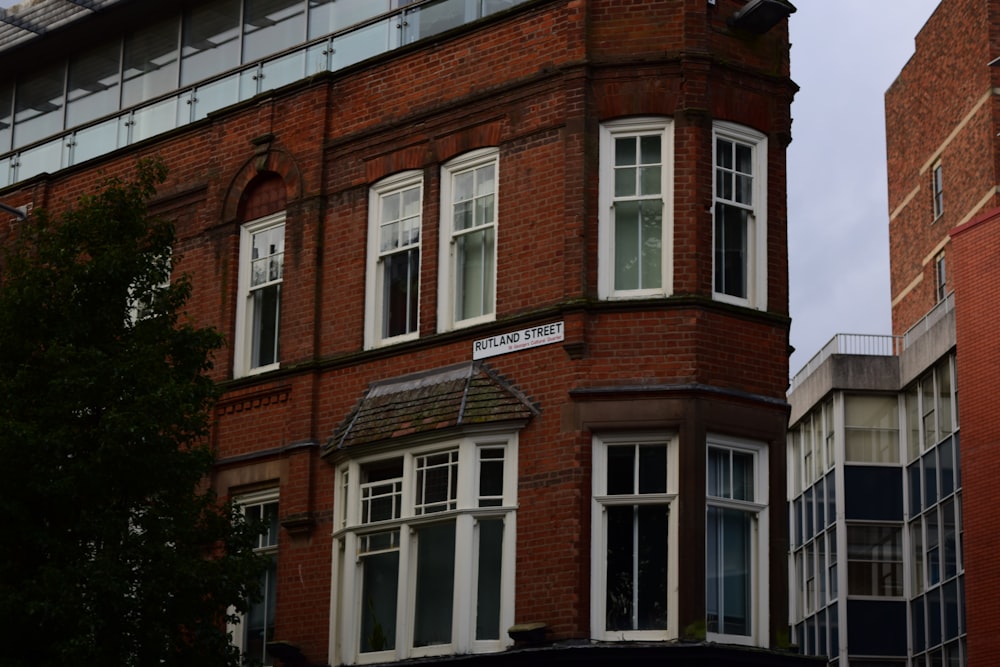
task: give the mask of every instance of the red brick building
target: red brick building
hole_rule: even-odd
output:
[[[915,53],[886,95],[891,257],[894,331],[903,332],[953,290],[957,390],[960,394],[963,553],[965,570],[965,614],[969,666],[993,665],[1000,650],[1000,618],[995,601],[1000,591],[1000,577],[996,572],[997,522],[992,508],[1000,457],[996,452],[998,429],[992,397],[1000,386],[996,338],[997,321],[992,305],[996,291],[998,183],[1000,179],[1000,102],[996,94],[1000,71],[988,65],[1000,55],[1000,3],[944,0],[917,36]]]
[[[794,9],[776,0],[523,0],[429,1],[213,0],[173,2],[33,0],[14,9],[0,25],[0,73],[0,116],[0,200],[9,207],[61,209],[109,175],[127,175],[140,157],[160,155],[171,171],[151,208],[177,225],[174,271],[192,276],[191,318],[224,331],[230,345],[213,370],[226,392],[215,409],[216,489],[273,525],[259,546],[274,557],[264,601],[233,634],[253,660],[338,665],[482,653],[484,661],[674,661],[684,664],[800,664],[788,648],[785,432],[788,341],[785,166],[794,84],[789,80],[787,24],[758,25],[761,12]]]

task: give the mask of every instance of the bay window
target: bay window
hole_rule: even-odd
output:
[[[671,123],[665,119],[630,119],[603,124],[601,130],[600,152],[599,231],[599,293],[601,298],[621,298],[670,295],[672,288],[672,144]]]
[[[713,178],[714,182],[713,229],[714,297],[718,300],[765,310],[767,306],[766,256],[767,230],[766,181],[767,145],[765,136],[751,129],[728,123],[716,122],[713,135],[714,153]]]
[[[766,639],[767,581],[767,564],[766,551],[768,543],[767,506],[766,449],[751,443],[713,437],[708,441],[707,456],[706,518],[707,629],[709,639],[751,644]]]
[[[669,594],[677,587],[677,521],[675,509],[677,489],[676,438],[655,434],[641,435],[631,434],[623,437],[605,436],[595,438],[593,454],[592,550],[591,635],[596,640],[645,639],[665,639],[677,636],[676,597]]]
[[[337,631],[343,664],[380,662],[421,656],[498,651],[509,645],[505,630],[513,623],[513,591],[516,490],[516,438],[508,434],[482,434],[346,462],[340,466],[337,502],[343,504],[335,534],[335,605],[338,610]]]

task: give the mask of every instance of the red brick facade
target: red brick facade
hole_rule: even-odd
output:
[[[1000,439],[1000,423],[996,418],[995,396],[1000,388],[1000,343],[997,336],[996,318],[991,315],[1000,296],[1000,281],[996,280],[997,262],[1000,257],[1000,211],[996,209],[952,231],[955,262],[957,373],[959,378],[963,501],[964,554],[966,575],[966,616],[968,627],[968,665],[982,667],[994,664],[1000,649],[1000,610],[995,603],[1000,590],[1000,579],[995,566],[996,555],[1000,549],[1000,525],[995,508],[996,479],[1000,472],[1000,458],[996,446]]]
[[[750,438],[769,447],[769,632],[755,643],[778,648],[787,629],[785,445],[788,332],[785,165],[794,84],[789,79],[787,28],[784,22],[762,37],[742,33],[725,22],[743,3],[732,0],[538,0],[459,31],[426,40],[336,73],[316,76],[215,113],[209,118],[79,167],[33,179],[0,193],[5,204],[61,209],[109,175],[127,175],[139,157],[160,155],[171,171],[152,208],[178,225],[175,271],[192,276],[191,318],[235,338],[241,223],[284,208],[286,215],[279,370],[233,380],[233,346],[217,357],[213,377],[225,387],[211,434],[220,460],[213,484],[225,496],[276,486],[281,494],[276,638],[294,643],[317,665],[334,655],[330,645],[334,467],[321,454],[324,445],[373,382],[470,360],[474,340],[555,320],[565,322],[565,341],[487,360],[541,411],[518,433],[516,623],[545,622],[553,641],[590,637],[592,433],[605,429],[679,432],[681,535],[678,628],[698,627],[705,620],[705,434]],[[598,139],[601,122],[630,116],[659,116],[673,121],[673,297],[614,302],[598,300]],[[458,155],[492,146],[499,150],[496,322],[439,334],[437,300],[441,165]],[[767,310],[761,311],[713,301],[712,128],[715,121],[739,123],[767,136]],[[420,170],[424,184],[418,339],[368,350],[364,346],[369,189],[377,180],[404,170]]]
[[[972,0],[948,0],[934,13],[917,36],[915,52],[885,95],[890,229],[891,282],[893,334],[902,334],[937,303],[935,258],[943,250],[948,255],[948,232],[1000,203],[994,189],[998,164],[995,136],[1000,107],[990,88],[996,81],[996,73],[985,65],[996,55],[997,3]],[[941,216],[935,219],[932,187],[933,167],[941,164],[943,180]]]
[[[996,90],[1000,77],[1000,69],[986,65],[1000,55],[1000,1],[944,0],[916,38],[916,51],[886,95],[890,228],[894,333],[902,334],[937,303],[935,258],[945,252],[948,291],[954,291],[957,379],[961,433],[962,504],[968,662],[971,667],[994,665],[1000,648],[1000,615],[996,604],[1000,583],[994,564],[999,542],[993,499],[1000,460],[995,447],[998,436],[993,400],[998,376],[995,306],[997,299],[997,258],[1000,251],[1000,227],[997,223],[1000,111]],[[932,171],[940,163],[943,175],[943,213],[935,222],[933,212]]]

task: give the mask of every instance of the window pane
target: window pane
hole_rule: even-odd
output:
[[[661,140],[660,136],[644,136],[640,138],[641,156],[642,165],[656,164],[661,163]]]
[[[469,20],[474,20],[478,3],[473,5],[463,0],[441,0],[422,6],[406,14],[406,35],[405,42],[409,43],[418,39],[440,33],[459,26]],[[466,12],[467,8],[471,10],[468,16]]]
[[[118,108],[119,96],[120,42],[115,41],[102,45],[70,61],[69,67],[67,101],[67,126],[72,127],[115,112]]]
[[[937,382],[937,400],[938,426],[941,437],[944,437],[952,431],[951,390],[951,385],[950,366],[947,359],[942,363],[935,367],[935,375]]]
[[[249,664],[264,665],[271,664],[271,660],[266,651],[266,643],[274,639],[276,600],[276,574],[277,564],[276,559],[272,557],[266,570],[262,575],[260,583],[261,600],[251,603],[245,618],[244,637],[244,649]]]
[[[246,0],[244,19],[244,40],[243,63],[249,63],[302,42],[306,33],[304,5],[303,0]]]
[[[666,475],[667,455],[666,445],[658,444],[654,445],[639,445],[639,493],[667,493],[667,479]]]
[[[940,474],[941,497],[945,497],[953,492],[955,488],[955,466],[953,458],[953,440],[949,437],[938,446],[938,459]]]
[[[178,22],[176,18],[146,27],[126,36],[123,69],[123,96],[122,105],[126,107],[135,105],[176,89],[178,82]]]
[[[187,9],[183,17],[183,32],[181,72],[181,85],[187,85],[236,67],[240,64],[239,57],[240,16],[241,4],[240,0],[215,0]],[[235,96],[231,101],[236,102]]]
[[[930,506],[936,503],[938,499],[937,468],[936,457],[936,452],[932,450],[925,454],[922,458],[922,463],[924,474],[924,502],[925,506]]]
[[[631,445],[622,445],[620,446],[608,446],[607,451],[608,474],[607,481],[607,494],[612,495],[625,495],[635,493],[635,447]]]
[[[911,579],[911,583],[914,594],[922,593],[924,589],[925,574],[924,569],[924,556],[922,522],[918,519],[910,523],[910,542],[912,565],[911,570],[912,574]]]
[[[384,339],[416,331],[417,325],[419,286],[419,251],[413,248],[403,252],[387,256],[383,259],[384,267],[383,290],[383,323],[381,335]]]
[[[641,269],[640,265],[641,249],[641,240],[639,202],[635,201],[623,201],[615,204],[613,213],[614,219],[614,250],[615,274],[614,289],[619,290],[630,290],[639,289]]]
[[[848,527],[848,591],[850,595],[899,596],[903,594],[901,529],[894,526],[857,525]]]
[[[402,459],[398,458],[366,465],[363,469],[363,482],[361,486],[362,511],[361,522],[366,523],[399,518],[401,511]]]
[[[729,454],[728,450],[709,447],[708,452],[708,478],[707,495],[715,497],[726,498],[731,497],[730,483],[731,475]]]
[[[504,448],[481,448],[479,452],[480,458],[479,507],[501,505],[503,501],[504,455]]]
[[[455,521],[424,526],[417,529],[417,550],[416,587],[414,613],[414,646],[425,646],[450,643],[452,634],[455,554]]]
[[[624,137],[615,139],[615,166],[633,166],[637,164],[637,156],[636,137]]]
[[[65,65],[61,63],[32,73],[29,77],[19,80],[16,86],[14,148],[21,147],[57,133],[63,129],[62,113],[64,92]]]
[[[274,284],[253,291],[253,308],[252,349],[251,368],[263,367],[276,362],[278,358],[278,335],[280,311],[280,284]]]
[[[385,12],[389,11],[389,0],[314,0],[310,0],[310,38],[320,37],[328,33],[343,29]]]
[[[637,630],[664,629],[666,625],[667,511],[666,505],[641,505],[637,506],[611,506],[607,508],[607,522],[606,630]]]
[[[637,573],[638,601],[636,612],[636,629],[665,629],[667,620],[667,557],[668,512],[666,506],[656,505],[641,505],[636,508],[637,514],[638,547],[639,551]]]
[[[502,561],[503,519],[490,519],[478,521],[479,539],[476,620],[476,640],[496,640],[500,638],[501,584]]]
[[[708,510],[707,531],[707,617],[709,631],[727,634],[750,635],[751,563],[751,514],[742,511],[709,506]]]
[[[614,209],[615,290],[654,289],[662,286],[662,225],[663,209],[662,202],[658,199],[649,201],[621,201],[616,203]]]
[[[488,228],[481,231],[464,234],[456,239],[457,253],[457,277],[456,320],[463,320],[488,314],[493,311],[495,240],[494,228]]]
[[[747,266],[749,211],[733,206],[717,202],[715,212],[715,291],[744,299],[747,295]]]
[[[252,304],[251,359],[251,368],[257,368],[278,362],[279,323],[280,319],[281,282],[283,271],[284,225],[278,225],[253,234],[252,238],[250,278]]]
[[[13,122],[12,110],[13,100],[13,85],[9,82],[0,82],[0,154],[10,150],[10,146]],[[8,174],[0,174],[0,186],[6,185],[5,179]]]
[[[419,292],[419,249],[421,214],[421,188],[417,186],[383,195],[380,199],[380,220],[379,239],[382,267],[381,286],[382,292],[381,337],[388,338],[417,331]]]
[[[415,513],[421,514],[455,509],[457,496],[458,450],[454,450],[416,458],[416,490]]]
[[[396,622],[396,611],[399,563],[399,552],[395,550],[363,556],[361,560],[363,572],[362,576],[361,617],[361,652],[389,650],[395,648]]]
[[[955,514],[955,502],[953,498],[941,504],[941,526],[943,579],[948,579],[955,576],[958,570],[957,563],[957,538]]]

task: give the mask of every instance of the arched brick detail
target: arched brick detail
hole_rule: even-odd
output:
[[[237,218],[242,222],[253,220],[284,210],[287,204],[285,184],[280,175],[273,172],[261,172],[245,188],[236,212]]]
[[[458,155],[477,149],[498,146],[501,140],[502,130],[501,121],[497,120],[492,122],[479,125],[437,138],[435,142],[435,152],[438,159],[443,163]]]
[[[386,176],[406,170],[421,170],[430,160],[427,145],[420,145],[407,147],[397,151],[374,157],[366,161],[365,166],[367,183],[373,183]]]
[[[240,212],[240,205],[247,187],[262,173],[271,172],[280,177],[285,187],[285,202],[298,200],[302,196],[303,186],[301,172],[293,157],[283,150],[265,148],[246,162],[232,180],[227,191],[223,208],[223,221],[234,221]]]

